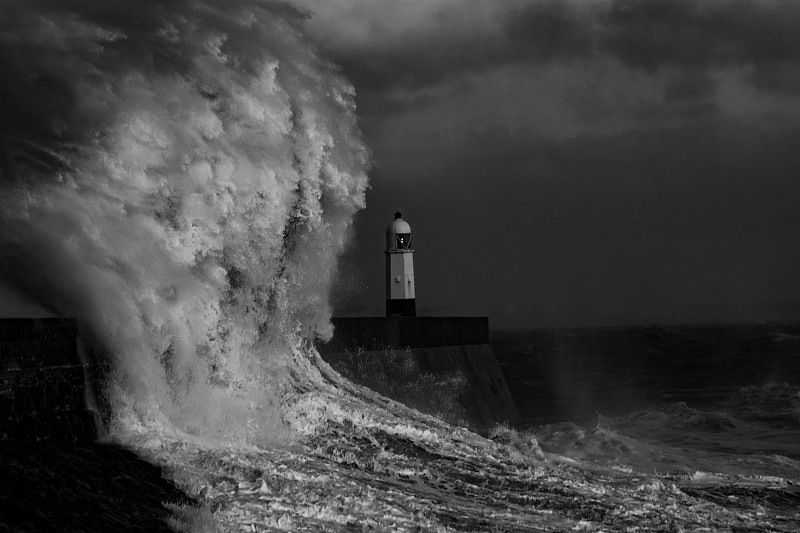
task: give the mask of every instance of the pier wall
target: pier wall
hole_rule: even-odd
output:
[[[487,317],[358,317],[356,318],[333,318],[334,336],[323,348],[326,352],[337,352],[355,349],[374,350],[389,347],[397,347],[412,348],[463,345],[488,344],[489,327]]]
[[[481,430],[487,430],[502,422],[516,423],[518,411],[501,370],[488,343],[488,322],[487,318],[433,317],[392,317],[388,318],[334,318],[335,333],[331,342],[317,346],[324,359],[336,369],[351,379],[430,414],[451,413],[449,421]],[[87,398],[94,394],[101,370],[97,365],[82,360],[78,351],[76,323],[71,319],[41,318],[37,319],[0,319],[0,441],[64,441],[93,442],[98,430],[94,412],[87,409]]]
[[[49,440],[91,442],[95,440],[97,432],[94,414],[86,409],[87,384],[93,379],[94,365],[82,363],[77,350],[77,332],[74,320],[53,318],[34,319],[0,319],[0,440],[24,441],[29,442]]]
[[[321,355],[333,368],[354,381],[420,410],[436,415],[443,415],[447,421],[472,427],[478,430],[488,430],[501,423],[515,424],[519,416],[517,408],[501,370],[488,343],[488,319],[483,317],[370,317],[366,318],[333,318],[334,335],[329,343],[317,345]],[[437,386],[425,377],[433,377]]]

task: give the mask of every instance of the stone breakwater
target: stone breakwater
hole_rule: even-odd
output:
[[[93,384],[99,370],[97,365],[82,360],[78,352],[76,326],[74,320],[53,318],[0,320],[0,440],[28,442],[45,440],[93,442],[98,432],[94,413],[87,409],[87,394],[93,393]]]
[[[332,318],[335,333],[328,343],[318,343],[317,348],[325,361],[348,379],[413,408],[454,424],[485,433],[499,424],[515,425],[519,418],[519,412],[489,343],[489,326],[487,317],[366,317],[344,318]]]

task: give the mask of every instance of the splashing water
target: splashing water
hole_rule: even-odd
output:
[[[668,448],[639,444],[608,427],[549,438],[567,440],[565,456],[543,453],[533,436],[499,428],[491,441],[419,413],[344,380],[322,361],[310,341],[331,335],[327,297],[337,257],[345,245],[353,214],[364,205],[367,157],[355,122],[353,88],[305,42],[296,25],[300,14],[280,2],[233,0],[215,5],[210,1],[28,1],[7,1],[0,8],[0,146],[0,278],[57,314],[76,317],[90,352],[112,363],[105,394],[112,437],[163,468],[181,490],[203,504],[198,520],[218,521],[228,531],[372,529],[382,531],[678,531],[699,529],[797,531],[797,462],[778,456],[766,466],[793,479],[760,475],[761,459],[747,476],[660,475],[618,462],[638,452],[671,453]],[[610,467],[585,463],[586,445],[623,450]],[[726,464],[734,459],[714,457],[702,464]],[[796,391],[787,389],[786,400],[794,410]],[[260,446],[291,441],[294,446]]]
[[[354,212],[363,207],[368,157],[356,125],[352,87],[304,41],[296,27],[300,15],[282,3],[248,1],[214,2],[17,2],[6,2],[0,10],[0,57],[4,75],[0,97],[3,160],[0,184],[0,276],[57,314],[77,317],[83,337],[114,365],[107,392],[114,414],[111,425],[158,422],[195,435],[262,441],[280,440],[284,430],[279,418],[280,388],[299,371],[292,353],[300,339],[330,336],[328,292],[337,256],[345,245]]]

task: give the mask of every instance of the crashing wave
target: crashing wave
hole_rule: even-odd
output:
[[[7,1],[0,9],[0,114],[3,154],[0,181],[0,276],[52,312],[77,318],[87,354],[111,363],[103,396],[111,437],[168,470],[165,474],[200,504],[199,515],[179,508],[188,517],[174,529],[214,530],[217,520],[226,530],[257,531],[276,529],[309,531],[353,529],[394,531],[533,530],[629,530],[670,531],[694,528],[759,530],[766,523],[786,531],[797,522],[796,497],[789,482],[777,476],[733,495],[747,502],[766,502],[759,511],[742,510],[720,486],[698,487],[704,476],[661,476],[619,463],[605,470],[558,453],[542,454],[534,436],[499,427],[490,440],[417,412],[344,380],[323,361],[311,343],[331,334],[327,298],[337,257],[346,244],[354,213],[363,206],[368,157],[356,125],[353,88],[308,44],[296,26],[301,14],[279,1],[152,0],[143,6],[122,0],[49,2]],[[590,433],[573,427],[566,440],[591,449],[631,455],[640,444],[615,429],[599,425]]]
[[[82,2],[10,2],[0,10],[0,58],[4,74],[0,104],[4,161],[0,183],[0,275],[54,313],[78,318],[82,336],[95,356],[113,363],[107,394],[111,407],[110,424],[163,419],[190,434],[251,440],[281,439],[280,390],[286,379],[305,380],[290,353],[294,339],[330,336],[328,293],[336,262],[350,234],[353,214],[363,206],[368,156],[356,125],[353,88],[303,38],[296,26],[301,15],[280,2],[149,2],[146,9],[119,0],[98,6]]]

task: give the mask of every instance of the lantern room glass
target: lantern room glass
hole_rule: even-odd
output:
[[[395,241],[397,249],[410,249],[411,245],[411,233],[404,233],[402,234],[396,234],[396,241]]]

